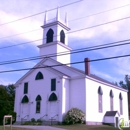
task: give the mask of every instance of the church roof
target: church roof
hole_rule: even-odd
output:
[[[115,85],[115,84],[104,79],[100,77],[93,74],[90,74],[90,77],[94,78],[103,82],[113,85]]]
[[[33,67],[34,68],[40,67],[41,68],[45,68],[52,71],[57,73],[57,74],[61,76],[65,76],[71,79],[71,78],[75,78],[81,76],[84,78],[87,77],[85,78],[89,78],[89,77],[96,80],[100,82],[106,83],[113,86],[114,87],[118,89],[120,89],[124,91],[128,91],[126,90],[122,88],[121,88],[113,83],[110,82],[104,79],[93,74],[87,75],[86,76],[85,72],[76,68],[61,64],[61,63],[54,60],[50,58],[45,58],[42,60]],[[28,75],[33,71],[36,69],[32,69],[26,73],[23,77],[18,80],[15,85],[17,86],[16,84],[17,84],[21,81]],[[58,65],[55,67],[48,67],[47,68],[45,67],[48,66],[52,66],[54,65]]]
[[[107,111],[104,116],[115,116],[117,113],[119,115],[118,111]]]

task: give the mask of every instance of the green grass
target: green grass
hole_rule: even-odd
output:
[[[55,127],[62,128],[68,130],[120,130],[117,128],[115,128],[111,126],[97,126],[99,125],[95,126],[89,126],[82,124],[76,124],[74,125],[54,125],[51,127]],[[15,128],[17,127],[13,128],[12,126],[12,130],[30,130],[32,129],[19,128]],[[123,130],[130,130],[130,128],[123,128]],[[0,126],[0,130],[3,130],[3,126]],[[5,130],[10,130],[9,126],[8,128],[7,126]]]
[[[29,130],[29,129],[25,129],[25,128],[17,128],[16,127],[14,128],[12,127],[12,130]],[[5,127],[5,130],[10,130],[10,127],[7,126]],[[0,130],[4,130],[3,126],[0,126]],[[32,130],[30,129],[30,130]]]
[[[98,126],[99,125],[92,126],[88,126],[84,124],[77,124],[73,125],[56,125],[55,127],[61,128],[69,130],[120,130],[117,128],[112,127],[114,126],[106,126],[102,125]],[[130,128],[125,128],[122,130],[130,130]]]

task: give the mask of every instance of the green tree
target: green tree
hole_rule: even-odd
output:
[[[119,83],[122,88],[127,89],[130,93],[130,76],[129,75],[125,75],[125,79],[124,77],[125,83],[122,81],[119,82]]]
[[[16,114],[14,112],[14,106],[15,92],[15,88],[13,84],[12,85],[4,86],[5,85],[0,85],[0,124],[2,124],[4,115],[6,115],[10,114],[15,116]]]
[[[125,78],[126,86],[129,92],[130,92],[130,76],[129,75],[125,75]]]
[[[120,81],[119,83],[122,88],[127,89],[126,83],[125,85],[123,81]]]

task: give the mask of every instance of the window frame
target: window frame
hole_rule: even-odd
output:
[[[99,86],[98,91],[98,112],[101,113],[103,112],[103,97],[102,99],[103,92],[101,86]]]
[[[98,94],[98,98],[99,106],[99,112],[102,113],[103,112],[102,105],[102,95],[100,94]]]
[[[112,90],[110,90],[110,111],[113,111],[114,109],[114,95]]]
[[[46,35],[47,39],[46,37],[46,43],[54,42],[53,41],[53,39],[54,35],[53,37],[54,33],[53,29],[50,28],[47,32]]]
[[[51,91],[56,91],[56,78],[52,78],[54,79],[51,79]]]
[[[65,35],[64,30],[61,30],[60,35],[60,42],[64,44],[65,44]]]
[[[44,79],[44,78],[43,74],[39,71],[36,76],[35,79],[35,80],[39,80]]]
[[[58,100],[57,95],[53,92],[49,97],[48,101],[57,101]]]
[[[25,82],[24,85],[24,94],[28,94],[28,82]]]
[[[114,110],[113,101],[113,97],[110,97],[110,111],[113,111]]]
[[[21,103],[28,103],[29,101],[29,99],[27,95],[24,95],[24,96],[21,101]]]
[[[36,101],[36,113],[40,113],[41,107],[41,101]]]
[[[120,115],[123,115],[123,98],[121,92],[119,95],[119,105],[120,111]]]

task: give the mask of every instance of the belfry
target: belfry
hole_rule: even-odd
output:
[[[37,46],[40,48],[40,56],[43,56],[50,57],[55,60],[61,63],[66,64],[70,63],[70,52],[71,48],[69,47],[68,46],[68,39],[67,32],[71,29],[68,26],[67,14],[66,13],[64,22],[61,22],[60,18],[59,20],[59,10],[57,7],[57,11],[56,16],[54,19],[48,20],[47,17],[47,12],[45,13],[44,24],[42,27],[44,29],[43,34],[43,40],[42,45]]]

